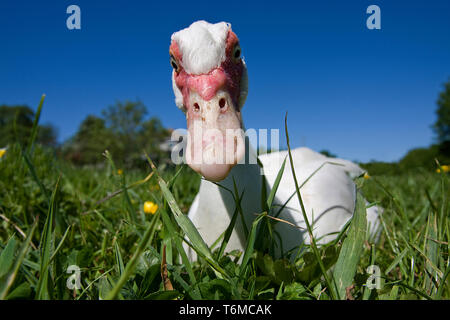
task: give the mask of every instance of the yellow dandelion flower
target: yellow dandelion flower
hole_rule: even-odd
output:
[[[144,212],[147,214],[155,214],[158,208],[158,205],[150,201],[146,201],[144,204]]]
[[[365,172],[363,177],[365,178],[363,179],[370,179],[370,175],[366,172]]]
[[[436,172],[438,173],[445,172],[443,173],[448,173],[450,170],[450,165],[441,165],[440,167],[436,169]]]
[[[2,158],[6,152],[6,149],[0,149],[0,158]]]
[[[123,174],[123,170],[122,169],[118,169],[117,172],[118,175],[122,175]]]

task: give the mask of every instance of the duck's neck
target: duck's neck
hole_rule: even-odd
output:
[[[255,218],[255,213],[261,213],[261,191],[262,181],[265,181],[262,172],[262,168],[258,162],[256,150],[251,146],[247,136],[245,142],[245,161],[234,166],[227,177],[222,181],[219,184],[231,191],[235,194],[235,184],[240,196],[244,193],[241,203],[242,210],[244,214],[247,225]],[[221,190],[222,196],[226,196],[227,191]],[[229,214],[233,214],[233,212],[229,212]]]
[[[219,184],[230,184],[230,182],[233,187],[233,176],[236,182],[246,179],[251,181],[260,180],[262,176],[262,168],[259,163],[257,153],[255,149],[251,145],[248,137],[246,135],[245,140],[245,155],[241,161],[231,169],[229,175]]]

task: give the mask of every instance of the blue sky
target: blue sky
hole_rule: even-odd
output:
[[[387,161],[399,160],[410,148],[428,145],[433,142],[433,133],[429,126],[435,121],[436,100],[444,82],[450,78],[450,1],[280,1],[120,1],[13,1],[5,0],[0,3],[0,104],[26,104],[35,109],[42,93],[47,95],[41,121],[53,123],[59,130],[60,141],[75,133],[81,121],[89,114],[100,115],[101,110],[119,100],[141,100],[148,108],[150,116],[158,116],[166,127],[186,128],[185,115],[176,108],[172,91],[168,50],[171,34],[202,18],[210,22],[227,21],[238,35],[249,72],[249,95],[243,113],[246,128],[279,128],[284,133],[284,116],[287,110],[291,146],[307,146],[316,150],[327,149],[341,157],[352,160],[367,161],[373,159]],[[81,9],[81,30],[67,30],[66,25],[66,7],[76,3]],[[376,3],[381,9],[381,30],[367,30],[366,25],[366,7]]]

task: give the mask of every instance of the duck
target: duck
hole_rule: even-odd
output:
[[[268,214],[273,222],[273,232],[262,236],[272,243],[272,255],[295,257],[302,245],[311,243],[302,209],[296,195],[296,186],[292,173],[292,166],[295,171],[307,219],[312,227],[312,233],[318,244],[324,244],[334,240],[353,215],[356,207],[357,188],[354,180],[367,172],[351,161],[338,158],[331,158],[305,147],[291,149],[292,161],[288,161],[288,151],[276,151],[258,155],[251,143],[249,132],[244,126],[242,112],[248,93],[248,72],[238,37],[231,29],[231,24],[226,22],[212,23],[202,20],[193,23],[188,27],[172,34],[169,52],[172,69],[172,85],[176,106],[185,114],[187,123],[187,140],[183,151],[185,163],[202,176],[198,192],[187,214],[207,245],[214,249],[232,221],[235,213],[239,211],[240,218],[234,219],[234,227],[225,249],[225,253],[242,252],[246,249],[248,232],[255,218],[264,211],[264,194],[268,195],[277,183],[272,209]],[[375,205],[366,208],[369,233],[375,238],[379,230],[381,209]],[[190,260],[197,260],[197,255],[190,246],[184,245]],[[276,183],[279,172],[282,178]]]

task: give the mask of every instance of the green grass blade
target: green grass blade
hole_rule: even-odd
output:
[[[233,183],[234,193],[233,197],[235,200],[235,204],[241,219],[241,223],[243,228],[245,239],[249,239],[248,238],[249,233],[247,225],[245,221],[244,214],[241,204],[241,200],[245,191],[244,189],[240,198],[239,196],[239,192],[233,175]]]
[[[182,165],[171,178],[167,183],[168,188],[171,189],[175,182],[178,177],[185,167],[185,165]]]
[[[405,256],[408,252],[409,250],[410,249],[406,248],[399,254],[401,255],[396,256],[396,257],[393,262],[389,265],[385,271],[385,273],[386,275],[397,266],[400,262]]]
[[[51,295],[48,285],[50,274],[49,269],[50,259],[53,253],[54,249],[54,238],[53,225],[55,206],[55,200],[58,188],[59,182],[59,177],[58,180],[53,191],[50,202],[47,216],[40,244],[40,268],[39,279],[38,284],[36,290],[36,299],[50,299]]]
[[[444,288],[446,284],[446,280],[448,276],[450,273],[450,266],[448,266],[442,278],[441,279],[440,283],[436,296],[437,299],[441,299]]]
[[[121,255],[119,246],[117,240],[114,244],[115,252],[115,256],[116,264],[118,268],[118,272],[120,276],[124,273],[124,269],[125,269],[122,257]]]
[[[308,220],[305,207],[300,193],[300,189],[296,175],[294,167],[290,145],[289,136],[287,126],[287,114],[286,112],[285,121],[285,129],[288,152],[292,173],[296,189],[297,197],[301,208],[304,221],[307,227],[308,232],[310,239],[311,247],[316,258],[322,273],[323,277],[324,277],[329,289],[331,297],[335,299],[338,298],[336,291],[335,285],[331,281],[327,273],[321,258],[321,256],[318,250],[314,236],[312,230],[312,228]]]
[[[371,256],[370,265],[375,265],[376,261],[375,260],[376,257],[375,252],[375,246],[373,243],[371,246]],[[371,290],[366,286],[364,288],[362,300],[368,300],[371,294]],[[393,289],[392,291],[394,291]]]
[[[433,300],[429,295],[417,289],[406,284],[401,281],[397,283],[397,284],[410,290],[420,296],[428,300]]]
[[[129,195],[128,191],[125,184],[125,177],[123,177],[122,181],[122,185],[123,195],[129,215],[130,218],[134,225],[135,223],[136,225],[137,218],[136,211],[134,208],[130,198]]]
[[[168,188],[166,182],[162,178],[151,160],[147,154],[147,158],[154,172],[156,173],[161,190],[166,201],[174,215],[175,220],[179,226],[190,240],[193,247],[196,252],[201,256],[217,271],[224,276],[229,278],[230,276],[228,272],[220,266],[213,256],[210,250],[202,238],[200,234],[197,229],[192,222],[187,216],[182,213],[173,195]]]
[[[41,190],[44,195],[47,199],[48,202],[50,202],[50,198],[49,198],[47,189],[45,187],[41,181],[38,177],[34,166],[31,160],[27,154],[23,151],[22,152],[22,156],[26,163],[34,180]]]
[[[152,171],[147,177],[141,180],[135,182],[127,186],[116,191],[111,193],[105,197],[99,200],[95,203],[93,208],[95,212],[95,207],[111,199],[121,193],[127,190],[134,188],[143,184],[150,180],[154,173]],[[84,215],[90,212],[89,211],[85,211],[80,214]],[[107,155],[109,156],[109,152]]]
[[[57,252],[58,253],[66,239],[68,235],[71,228],[71,226],[69,225],[66,230],[58,245],[54,251],[51,257],[50,258],[49,262],[53,261],[53,260],[56,256]]]
[[[347,236],[343,242],[341,250],[333,272],[333,277],[336,284],[338,294],[341,300],[346,298],[346,288],[352,284],[361,255],[363,251],[363,247],[366,236],[367,225],[365,201],[361,194],[358,191],[357,195],[356,208],[348,231]]]
[[[197,287],[197,280],[193,271],[191,264],[183,247],[181,244],[180,238],[177,233],[173,224],[168,214],[165,209],[161,209],[161,214],[163,223],[167,229],[168,233],[172,235],[172,239],[174,240],[176,247],[181,256],[183,263],[185,264],[186,270],[192,283],[191,284],[195,289],[191,290],[191,294],[192,294],[194,299],[201,299],[201,296]]]
[[[277,191],[284,171],[287,158],[287,156],[284,160],[282,165],[278,173],[271,191],[267,200],[267,206],[268,210],[270,210]]]
[[[9,273],[0,278],[0,300],[5,299],[16,278],[18,272],[21,265],[24,260],[29,248],[31,245],[31,241],[34,233],[37,226],[37,218],[31,228],[16,258],[13,268],[9,272]]]
[[[0,255],[0,279],[8,273],[13,265],[15,248],[16,248],[17,242],[14,236],[9,239],[9,240],[6,246],[3,250]]]
[[[36,138],[38,129],[38,125],[40,117],[41,112],[46,95],[44,93],[41,97],[41,99],[36,112],[35,117],[33,124],[30,138],[28,146],[28,151],[27,149],[28,154],[31,154],[31,152],[34,142]]]
[[[438,266],[439,261],[438,261],[440,253],[439,247],[438,243],[437,243],[429,239],[438,239],[437,220],[437,216],[434,214],[430,214],[428,218],[427,227],[427,232],[425,233],[426,239],[425,248],[424,252],[427,256],[426,265],[427,270],[431,276],[427,276],[426,282],[425,283],[427,291],[430,292],[437,293],[437,289],[433,283],[433,279],[436,275],[436,272],[434,271],[432,266]]]
[[[238,213],[238,209],[236,207],[232,217],[232,218],[225,232],[223,241],[222,242],[217,255],[217,259],[220,259],[221,255],[222,256],[230,238],[236,222]]]
[[[245,222],[243,210],[241,204],[245,190],[243,190],[240,197],[238,195],[238,190],[233,176],[233,186],[234,192],[219,183],[215,182],[211,182],[220,188],[228,192],[232,196],[233,200],[235,203],[235,208],[237,209],[240,216],[243,229],[244,233],[245,239],[247,239],[249,233],[248,228]]]
[[[128,262],[119,279],[112,289],[108,293],[105,300],[111,300],[116,299],[119,293],[122,288],[126,283],[133,273],[137,263],[140,257],[144,251],[148,243],[151,243],[154,235],[156,222],[159,220],[159,215],[158,211],[153,218],[143,237],[139,243],[137,248],[129,262]]]
[[[246,249],[245,249],[243,257],[242,262],[239,268],[239,277],[242,278],[246,270],[247,265],[254,251],[255,240],[256,238],[256,233],[259,222],[267,215],[267,212],[265,212],[260,215],[253,221],[252,226],[247,242]]]

